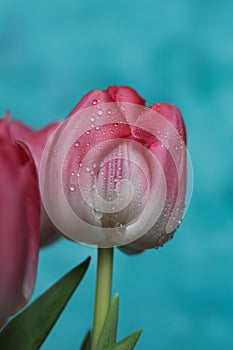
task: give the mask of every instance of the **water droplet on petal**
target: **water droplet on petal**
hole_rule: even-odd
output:
[[[120,222],[117,222],[117,224],[115,226],[117,234],[121,235],[124,234],[125,230],[124,224]]]
[[[124,226],[121,222],[117,222],[115,226],[116,227],[123,227]]]
[[[95,215],[97,218],[97,219],[101,219],[103,215],[99,210],[95,209],[94,211]]]
[[[73,184],[72,183],[69,187],[70,191],[73,192],[75,191],[75,185]]]
[[[80,143],[78,142],[76,142],[75,145],[75,147],[79,147]]]
[[[100,117],[101,116],[104,114],[103,109],[102,111],[101,109],[97,111],[97,113]]]
[[[99,100],[94,99],[92,102],[92,105],[97,105],[98,101]]]

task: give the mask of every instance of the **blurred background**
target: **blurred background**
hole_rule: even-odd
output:
[[[0,0],[0,115],[10,108],[13,117],[39,128],[54,120],[64,118],[85,92],[95,88],[105,89],[109,84],[129,85],[135,88],[148,102],[165,101],[177,104],[182,111],[187,125],[189,149],[194,167],[194,190],[191,205],[174,239],[159,250],[149,250],[138,256],[127,256],[116,249],[115,258],[113,292],[118,291],[120,295],[120,313],[118,337],[122,338],[140,327],[144,330],[136,349],[141,350],[212,349],[233,349],[233,188],[232,177],[233,169],[232,140],[233,122],[232,113],[233,91],[233,2],[229,0],[216,1],[178,0],[161,2],[156,0],[132,1],[57,0],[33,2],[26,0]],[[96,250],[63,239],[41,251],[35,297],[88,255],[92,255],[92,263],[88,273],[43,346],[41,350],[66,349],[73,350],[78,348],[87,329],[92,323],[95,277]]]

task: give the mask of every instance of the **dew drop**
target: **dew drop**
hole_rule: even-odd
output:
[[[101,219],[103,215],[99,210],[95,209],[94,211],[96,218]]]
[[[100,117],[101,116],[104,114],[103,109],[102,111],[101,109],[97,111],[97,113]]]
[[[95,117],[93,115],[90,119],[91,122],[94,122],[95,121]]]
[[[116,228],[120,228],[124,226],[121,222],[117,222],[115,226]]]
[[[86,135],[89,135],[90,133],[90,131],[88,131],[87,130]]]
[[[99,131],[97,130],[100,130],[100,128],[101,127],[97,126],[96,125],[95,130]]]
[[[96,168],[97,164],[94,162],[93,161],[92,167],[95,168]]]
[[[117,222],[115,226],[116,230],[117,233],[121,235],[122,234],[123,234],[125,230],[124,225],[123,223],[119,222]]]
[[[73,184],[72,183],[69,187],[70,191],[73,192],[75,191],[75,185]]]
[[[97,105],[98,101],[99,100],[94,99],[92,102],[92,105]]]
[[[78,143],[77,141],[75,144],[75,147],[79,147],[80,145],[79,141]]]
[[[87,166],[86,169],[87,173],[88,172],[91,170],[89,166]]]

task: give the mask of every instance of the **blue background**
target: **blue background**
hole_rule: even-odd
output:
[[[105,89],[109,84],[126,84],[135,88],[150,103],[156,101],[167,101],[177,104],[183,112],[188,131],[189,148],[193,163],[195,178],[193,198],[188,212],[174,239],[158,251],[151,250],[134,257],[129,257],[117,250],[115,256],[113,291],[120,292],[120,308],[119,339],[140,327],[144,330],[136,348],[140,350],[201,349],[233,349],[233,278],[232,274],[233,258],[233,194],[232,173],[233,169],[232,140],[233,122],[232,113],[233,91],[233,1],[212,1],[184,0],[168,1],[91,1],[66,0],[32,2],[28,0],[15,1],[1,0],[0,5],[0,115],[9,108],[13,116],[39,128],[56,119],[64,118],[85,92],[95,88]],[[89,255],[93,258],[89,272],[43,346],[42,350],[65,349],[77,349],[87,328],[91,326],[94,294],[96,250],[61,239],[58,243],[41,251],[35,296],[41,293],[64,273]]]

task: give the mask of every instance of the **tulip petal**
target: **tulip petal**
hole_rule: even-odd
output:
[[[11,314],[23,307],[31,295],[33,289],[36,273],[38,255],[39,221],[39,195],[38,184],[35,165],[30,152],[24,144],[20,143],[16,146],[5,143],[1,143],[0,155],[1,171],[0,184],[1,202],[5,204],[1,207],[0,216],[0,221],[1,225],[0,236],[0,280],[4,281],[0,290],[0,305],[1,317],[6,318]]]
[[[6,139],[10,140],[11,138],[11,136],[9,128],[9,112],[6,112],[3,118],[1,119],[0,120],[0,140],[4,140]]]
[[[164,117],[172,124],[179,134],[185,143],[186,144],[187,143],[186,134],[186,130],[184,121],[181,113],[178,108],[174,105],[168,103],[160,102],[158,103],[152,104],[149,108],[159,113]]]
[[[24,142],[28,147],[32,153],[38,172],[43,151],[48,140],[51,135],[56,129],[60,124],[60,122],[54,122],[50,124],[44,128],[38,131],[32,129],[22,122],[15,120],[10,121],[8,126],[10,130],[11,135],[14,140],[20,140]],[[41,247],[42,246],[49,244],[56,240],[60,235],[55,231],[54,227],[49,219],[47,214],[42,205],[41,206],[40,234]]]
[[[5,147],[1,144],[0,160],[1,166],[0,189],[2,206],[0,212],[0,222],[1,226],[0,231],[0,279],[1,283],[0,294],[0,310],[1,318],[6,318],[17,309],[18,306],[21,302],[21,294],[23,286],[25,267],[25,261],[27,260],[28,244],[27,234],[29,233],[25,224],[26,212],[26,207],[22,204],[23,194],[23,190],[16,182],[15,174],[18,170],[19,161],[14,151],[12,153],[12,147]],[[8,165],[5,167],[6,159],[8,159]]]
[[[30,127],[22,122],[17,120],[9,120],[8,123],[11,135],[12,135],[13,139],[18,140],[25,141],[23,142],[28,142],[31,138],[35,131]]]
[[[147,119],[144,114],[138,118],[137,123],[140,127],[142,123],[144,128],[138,127],[131,132],[138,138],[140,138],[160,163],[163,169],[166,181],[167,194],[163,212],[157,222],[144,236],[140,237],[137,241],[130,243],[130,247],[145,249],[160,246],[173,237],[173,233],[178,226],[182,219],[185,203],[186,181],[186,150],[184,141],[186,141],[186,132],[184,123],[181,115],[179,111],[175,106],[163,103],[157,103],[150,108],[157,113],[151,113],[150,110],[146,110]],[[148,130],[153,130],[153,124],[155,128],[151,134]],[[148,128],[145,127],[148,122]],[[157,195],[155,190],[154,195]],[[143,117],[143,122],[141,120]]]
[[[25,188],[24,199],[27,204],[26,207],[26,214],[29,233],[28,236],[28,252],[25,273],[23,288],[22,293],[22,305],[24,306],[30,297],[33,291],[36,275],[38,258],[39,242],[40,209],[40,199],[38,183],[38,177],[36,167],[33,158],[29,149],[23,142],[17,142],[19,153],[24,155],[24,166],[22,170],[22,181]]]
[[[82,109],[100,104],[100,105],[104,103],[113,102],[113,100],[111,96],[108,92],[108,91],[99,90],[95,89],[97,90],[93,90],[84,95],[77,105],[75,106],[69,114],[68,117],[81,110]]]
[[[122,86],[118,87],[114,85],[110,85],[107,90],[114,102],[126,102],[141,105],[145,105],[145,99],[144,99],[133,89],[127,86]]]

